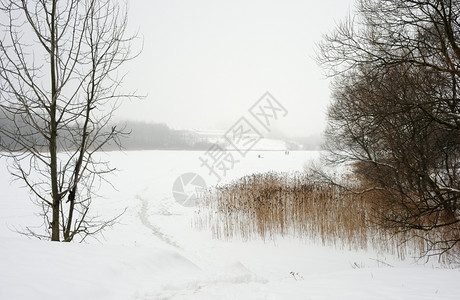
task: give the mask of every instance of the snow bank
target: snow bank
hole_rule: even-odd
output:
[[[200,270],[197,266],[177,253],[153,248],[117,247],[117,246],[40,242],[42,241],[2,238],[2,247],[0,247],[1,268],[0,275],[0,299],[128,299],[136,292],[158,288],[161,284],[166,284],[179,278],[183,280],[188,277],[193,277]]]

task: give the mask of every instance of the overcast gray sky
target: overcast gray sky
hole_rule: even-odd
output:
[[[330,94],[327,81],[314,60],[314,47],[324,33],[331,31],[353,8],[353,0],[330,0],[314,1],[300,0],[258,1],[238,0],[228,1],[206,0],[162,0],[129,0],[129,19],[130,31],[137,30],[144,41],[143,53],[134,61],[129,63],[129,74],[124,85],[148,96],[144,99],[125,102],[118,112],[118,118],[167,123],[171,127],[179,129],[228,129],[268,90],[288,111],[288,115],[277,123],[273,129],[289,136],[305,136],[321,132],[325,124],[325,116]]]

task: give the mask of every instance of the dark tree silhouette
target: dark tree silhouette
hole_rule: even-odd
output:
[[[333,78],[333,102],[328,112],[327,147],[333,154],[330,159],[332,163],[345,162],[351,163],[365,190],[373,192],[377,200],[376,207],[383,225],[397,231],[416,230],[429,246],[430,254],[439,254],[454,249],[459,250],[460,229],[460,104],[458,96],[460,69],[460,2],[444,0],[418,1],[385,0],[362,0],[357,3],[356,15],[341,24],[319,44],[318,59]]]

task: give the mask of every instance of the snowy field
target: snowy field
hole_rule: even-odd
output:
[[[107,152],[112,166],[120,170],[108,179],[118,190],[103,185],[99,193],[105,197],[94,202],[94,212],[108,219],[127,208],[119,223],[105,231],[104,235],[83,244],[73,243],[69,244],[44,242],[30,239],[16,233],[14,229],[41,224],[35,214],[37,209],[29,202],[27,189],[20,189],[20,182],[12,182],[6,170],[5,161],[1,159],[0,178],[0,299],[246,299],[460,299],[460,269],[442,267],[434,261],[411,259],[400,261],[390,255],[377,254],[371,251],[353,251],[324,247],[316,242],[279,237],[274,241],[213,240],[209,230],[198,230],[194,225],[198,212],[195,208],[181,206],[175,202],[172,192],[173,183],[182,173],[195,172],[203,176],[209,186],[215,181],[200,164],[199,158],[204,152],[169,151]],[[302,170],[309,160],[318,156],[318,152],[292,152],[288,155],[281,151],[255,151],[240,160],[224,179],[228,180],[254,172],[271,170],[286,171]]]

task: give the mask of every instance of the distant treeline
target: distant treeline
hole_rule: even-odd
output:
[[[121,140],[122,145],[126,150],[157,149],[186,150],[208,150],[216,140],[210,141],[207,136],[188,130],[177,130],[169,128],[165,123],[149,123],[143,122],[129,121],[116,126],[124,126],[130,134]],[[306,137],[301,137],[287,138],[281,135],[270,135],[266,137],[286,141],[286,148],[289,150],[320,150],[323,139],[320,135],[313,135]]]
[[[127,133],[120,136],[118,141],[124,150],[207,150],[212,144],[206,138],[191,131],[170,129],[166,124],[147,123],[132,121],[121,122],[100,129],[103,131],[110,131],[113,125]],[[22,151],[26,148],[33,148],[39,151],[48,151],[48,141],[38,131],[31,126],[29,122],[23,122],[21,117],[8,116],[2,115],[0,118],[0,140],[4,146],[13,151]],[[73,149],[75,144],[71,141],[79,138],[81,131],[81,127],[77,124],[69,125],[58,128],[58,151]],[[104,145],[103,150],[118,150],[119,146],[112,142]],[[18,144],[11,135],[16,136],[21,135],[23,144]],[[46,124],[40,125],[40,127],[45,128]]]
[[[189,130],[179,130],[173,129],[162,123],[152,123],[133,121],[117,122],[99,130],[108,131],[114,126],[126,133],[126,135],[120,135],[118,141],[124,150],[206,150],[210,148],[215,140],[211,141],[208,136]],[[18,144],[5,133],[11,131],[15,135],[22,135],[27,147],[33,147],[39,151],[48,151],[48,144],[46,139],[35,129],[30,126],[30,122],[24,122],[21,117],[7,116],[0,116],[0,141],[10,149],[21,151],[24,147]],[[58,151],[75,147],[73,141],[81,136],[81,127],[77,124],[69,124],[58,128]],[[286,148],[290,150],[319,150],[322,138],[315,136],[310,137],[290,138],[290,142],[286,142]],[[112,143],[104,145],[103,150],[119,150],[118,145]],[[282,135],[277,136],[267,136],[267,138],[286,140]],[[47,126],[43,123],[43,127]]]
[[[177,130],[169,128],[165,123],[149,123],[143,122],[129,121],[118,124],[117,126],[124,126],[129,135],[122,138],[121,143],[124,149],[129,150],[160,150],[164,149],[171,150],[206,150],[213,144],[206,139],[206,138],[188,130]]]

